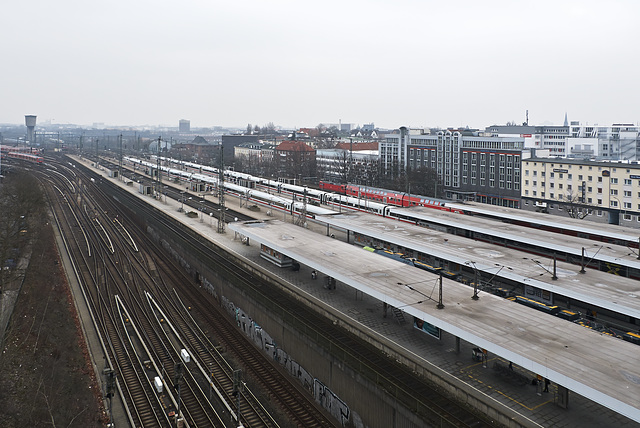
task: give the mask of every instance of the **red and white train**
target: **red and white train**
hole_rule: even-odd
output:
[[[421,206],[449,211],[453,211],[445,205],[447,201],[416,195],[372,187],[348,184],[336,184],[324,181],[320,181],[319,188],[325,191],[370,200],[384,204],[402,207]]]
[[[9,152],[5,154],[7,158],[20,160],[38,164],[43,164],[43,157],[37,154],[28,153],[14,152]]]
[[[432,208],[440,210],[458,213],[464,213],[461,209],[455,209],[445,205],[446,201],[433,199],[370,187],[350,185],[337,185],[321,181],[321,188],[317,189],[285,183],[234,171],[225,170],[225,183],[234,183],[280,197],[288,198],[293,201],[300,201],[304,198],[312,204],[332,206],[339,211],[343,208],[372,213],[383,216],[394,216],[391,212],[392,208],[416,206]],[[172,177],[178,177],[186,181],[195,180],[206,182],[217,183],[217,168],[166,158],[161,158],[162,163],[170,163],[179,167],[177,169],[160,166],[161,170],[166,172]],[[127,162],[147,168],[156,168],[157,164],[134,158],[124,157]]]

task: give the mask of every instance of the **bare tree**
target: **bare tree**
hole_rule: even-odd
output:
[[[265,125],[262,129],[262,133],[266,135],[272,135],[276,134],[276,129],[274,124],[272,123],[274,122],[269,122],[269,123]]]
[[[584,203],[583,198],[576,193],[575,195],[572,191],[568,191],[564,198],[564,201],[562,201],[562,208],[567,214],[570,218],[583,219],[591,214],[592,210],[589,205]]]

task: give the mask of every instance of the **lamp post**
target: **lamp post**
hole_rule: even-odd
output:
[[[473,267],[474,271],[474,292],[472,298],[474,300],[478,300],[479,298],[477,290],[479,276],[477,267],[474,261],[468,261],[464,263]]]
[[[617,202],[618,214],[619,218],[618,219],[618,225],[621,225],[623,220],[626,215],[626,208],[617,196],[613,196],[609,195]],[[622,220],[620,217],[621,212],[622,214]]]

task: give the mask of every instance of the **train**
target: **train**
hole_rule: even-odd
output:
[[[393,216],[390,209],[398,207],[420,206],[458,213],[465,213],[459,208],[451,208],[446,205],[447,201],[427,198],[421,196],[405,194],[387,190],[364,186],[346,185],[336,185],[322,180],[318,189],[263,178],[231,170],[225,170],[225,180],[248,187],[258,189],[267,193],[287,196],[291,198],[305,199],[314,204],[323,204],[336,207],[341,210],[342,208],[371,213],[386,217]],[[182,178],[187,180],[196,179],[207,181],[218,176],[218,168],[162,157],[159,159],[163,164],[170,163],[177,166]],[[135,162],[141,162],[152,168],[157,168],[156,164],[135,159]],[[414,219],[403,219],[410,222]],[[167,167],[161,166],[162,171]]]
[[[5,154],[7,158],[20,160],[33,163],[39,164],[43,164],[43,157],[37,154],[18,152],[9,152]]]
[[[399,207],[404,207],[419,206],[444,210],[451,211],[450,207],[446,205],[448,201],[400,192],[384,189],[374,187],[348,184],[337,184],[325,181],[320,181],[319,186],[321,190],[356,197]]]
[[[235,196],[252,203],[268,208],[270,212],[276,211],[285,212],[291,214],[303,214],[310,219],[320,215],[329,215],[338,214],[337,211],[324,208],[311,204],[306,204],[306,209],[302,200],[291,199],[257,189],[239,185],[234,182],[238,179],[237,175],[232,181],[224,181],[225,193]],[[201,182],[206,184],[206,191],[210,191],[217,187],[218,183],[217,175],[198,173],[177,169],[164,167],[160,167],[161,171],[171,179],[180,179],[186,181],[194,181]],[[156,164],[128,157],[124,160],[145,169],[154,168],[158,168]]]
[[[29,147],[17,146],[0,145],[0,152],[6,154],[10,152],[17,153],[26,153],[39,154],[40,150],[36,148]]]
[[[326,181],[320,181],[318,189],[275,181],[229,170],[225,170],[225,179],[250,187],[254,187],[266,192],[302,198],[304,194],[307,200],[319,204],[326,204],[335,207],[369,212],[413,224],[419,224],[423,221],[406,208],[422,207],[460,214],[477,216],[553,232],[621,245],[638,248],[638,237],[624,237],[617,233],[612,233],[602,229],[585,228],[581,225],[573,225],[568,222],[562,227],[558,227],[558,220],[542,216],[533,217],[519,210],[483,204],[444,200],[372,187],[344,184],[337,184]],[[161,157],[162,163],[171,163],[185,172],[217,177],[217,168]]]
[[[367,251],[387,257],[415,267],[424,270],[437,274],[442,274],[443,277],[458,281],[460,277],[460,274],[448,271],[441,268],[435,267],[411,257],[407,257],[405,254],[384,249],[365,246],[363,249]]]
[[[640,334],[631,331],[627,331],[616,328],[606,326],[592,321],[588,318],[584,319],[580,313],[566,309],[554,305],[550,305],[519,295],[508,299],[525,306],[533,308],[540,311],[575,323],[584,327],[598,331],[600,333],[630,342],[640,346]]]
[[[292,214],[297,213],[304,213],[306,217],[313,218],[319,215],[333,215],[338,214],[338,212],[310,204],[304,207],[304,202],[292,200],[268,193],[231,183],[225,183],[225,191],[229,194],[235,195],[244,200],[272,209]]]

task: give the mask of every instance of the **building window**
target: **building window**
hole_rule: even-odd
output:
[[[618,184],[618,179],[616,178],[611,178],[611,184]]]
[[[618,195],[618,190],[616,189],[610,189],[610,194],[613,195]]]
[[[632,185],[632,180],[630,179],[625,179],[624,182],[625,185]]]

